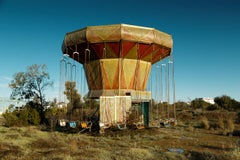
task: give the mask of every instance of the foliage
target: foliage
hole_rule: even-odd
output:
[[[184,110],[185,108],[185,110],[190,108],[189,107],[189,105],[185,102],[179,101],[175,103],[175,108],[176,106],[177,110]]]
[[[237,117],[237,121],[240,125],[240,112],[239,111]]]
[[[49,75],[46,71],[46,66],[44,65],[39,65],[35,64],[33,65],[28,67],[26,72],[19,72],[14,75],[14,78],[9,85],[12,90],[12,92],[11,97],[14,99],[22,99],[29,100],[35,98],[37,98],[38,99],[40,104],[43,104],[44,98],[43,92],[48,86],[52,86],[52,82],[48,79],[50,79]]]
[[[56,118],[61,118],[65,117],[66,113],[67,113],[67,109],[66,106],[64,106],[58,107],[57,102],[56,98],[55,100],[54,98],[53,102],[50,103],[50,107],[45,110],[45,116],[48,118],[53,118],[58,117]]]
[[[3,117],[5,118],[5,126],[9,127],[13,126],[17,123],[18,119],[17,115],[14,113],[14,106],[12,105],[10,105],[7,110],[3,113]]]
[[[217,110],[219,108],[218,105],[214,104],[210,104],[212,105],[209,105],[206,109],[210,111]]]
[[[40,116],[37,110],[33,108],[30,108],[32,107],[28,105],[24,107],[22,111],[20,111],[19,118],[21,122],[22,120],[23,124],[28,125],[38,125],[40,122]]]
[[[219,109],[224,109],[230,111],[240,111],[240,102],[237,101],[226,95],[222,95],[224,96],[216,97],[214,99],[215,104],[211,104],[206,102],[201,98],[197,98],[192,101],[191,102],[191,108],[194,109],[202,109],[211,111]],[[179,109],[179,107],[175,107],[178,109]],[[178,103],[177,101],[176,105]],[[181,109],[181,104],[180,107]]]
[[[40,116],[36,109],[32,108],[28,105],[27,105],[20,110],[16,110],[15,111],[14,106],[11,105],[6,111],[3,115],[6,121],[5,122],[5,126],[9,127],[14,126],[21,126],[34,125],[38,125],[40,122]]]
[[[202,109],[206,109],[209,105],[210,104],[206,102],[201,98],[198,98],[194,99],[191,103],[191,107],[194,109],[201,108]]]
[[[47,122],[45,115],[45,107],[41,106],[42,105],[38,103],[38,101],[33,100],[31,101],[30,101],[25,105],[28,106],[34,109],[39,113],[41,121],[40,123],[42,124],[46,124],[46,120]],[[47,105],[47,101],[46,104],[44,105]]]
[[[65,81],[65,89],[64,93],[66,96],[69,102],[67,105],[67,110],[68,114],[72,114],[73,110],[76,108],[80,108],[82,104],[81,97],[81,96],[77,91],[76,86],[76,82],[67,81],[66,83]]]
[[[222,108],[230,111],[233,110],[240,109],[240,102],[239,102],[234,99],[233,99],[230,97],[226,95],[224,95],[220,97],[215,97],[214,100],[216,104]]]
[[[232,105],[231,98],[228,96],[225,95],[220,97],[215,97],[214,99],[215,103],[219,105],[221,107],[225,109],[230,109],[230,108]]]
[[[40,115],[43,122],[44,118],[44,106],[46,106],[46,102],[44,94],[44,90],[48,87],[52,86],[53,82],[51,80],[50,82],[50,77],[46,70],[46,65],[40,65],[34,64],[34,65],[27,67],[27,71],[25,72],[19,72],[14,75],[13,79],[9,85],[9,86],[12,90],[11,98],[14,99],[23,100],[21,99],[27,100],[29,105],[34,108],[36,108]]]
[[[85,96],[83,97],[84,101],[84,108],[88,108],[93,109],[99,106],[99,105],[95,99],[88,99],[87,96]]]

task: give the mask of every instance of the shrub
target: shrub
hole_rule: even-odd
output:
[[[177,119],[183,121],[189,121],[193,119],[193,113],[189,111],[180,111],[182,112],[178,112],[177,115]]]
[[[194,127],[190,125],[185,129],[188,131],[193,132],[194,131]]]
[[[19,126],[34,125],[38,125],[40,122],[40,116],[37,110],[29,106],[25,106],[22,110],[18,111],[15,110],[10,107],[9,108],[4,114],[3,112],[3,116],[5,119],[5,126],[9,127],[14,126]]]
[[[16,112],[14,112],[14,106],[12,105],[11,104],[8,108],[2,115],[4,117],[5,121],[5,126],[10,127],[15,125],[18,120],[18,118],[16,114]]]
[[[201,98],[197,98],[192,101],[191,102],[191,108],[198,109],[196,108],[206,109],[207,109],[207,108],[209,105],[210,104],[206,102]]]
[[[31,106],[26,106],[21,112],[20,110],[19,117],[19,121],[20,121],[22,125],[38,125],[40,122],[40,116],[36,109],[29,107]]]
[[[239,111],[237,117],[237,121],[240,125],[240,112]]]
[[[224,129],[225,128],[224,125],[223,117],[221,116],[219,117],[218,118],[218,125],[220,129]]]
[[[210,128],[209,122],[207,118],[208,117],[203,116],[201,119],[201,124],[203,128],[208,129]]]
[[[3,113],[3,117],[5,118],[5,126],[9,127],[13,126],[17,123],[18,119],[18,118],[15,113],[16,112],[11,112],[5,111],[7,112]]]
[[[217,108],[219,107],[215,104],[211,105],[210,104],[207,108],[207,110],[211,111],[219,109]]]
[[[234,123],[232,119],[233,118],[229,118],[227,121],[227,126],[228,132],[232,133],[234,130]]]

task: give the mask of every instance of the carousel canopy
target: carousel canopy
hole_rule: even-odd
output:
[[[100,59],[104,57],[104,49],[107,49],[108,52],[106,58],[122,58],[139,59],[147,61],[154,63],[170,55],[173,44],[172,36],[163,32],[157,30],[153,28],[143,27],[131,25],[123,24],[114,24],[116,25],[93,26],[89,26],[85,28],[71,32],[67,33],[64,39],[62,46],[62,50],[64,54],[69,54],[73,59],[74,57],[73,53],[83,51],[86,49],[91,49],[91,60]],[[78,61],[83,64],[84,55]]]

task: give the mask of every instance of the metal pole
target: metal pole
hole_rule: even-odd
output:
[[[64,88],[65,88],[65,84],[67,80],[68,76],[67,74],[68,70],[67,67],[67,63],[69,56],[68,54],[64,54],[63,57],[64,59],[65,57],[64,61],[65,63],[64,68],[65,74],[64,72],[64,77],[63,84],[64,82],[63,87]],[[66,103],[66,97],[64,94],[64,103]]]
[[[175,104],[176,100],[175,87],[175,79],[174,75],[175,77],[174,73],[175,75],[174,68],[174,59],[172,59],[172,63],[173,61],[172,66],[172,81],[173,85],[172,83],[173,87],[173,99],[174,113],[174,117],[176,121],[176,108]]]
[[[162,64],[162,65],[164,68],[164,74],[163,74],[165,77],[165,98],[164,96],[165,101],[164,105],[165,115],[164,117],[166,117],[166,111],[167,113],[166,109],[167,110],[165,106],[165,105],[167,101],[167,94],[168,96],[167,89],[167,74],[166,76],[167,72],[167,69],[166,64]]]
[[[176,120],[176,116],[175,101],[175,86],[174,71],[174,64],[173,57],[170,57],[169,59],[169,63],[168,61],[169,65],[172,64],[172,78],[171,76],[172,80],[172,92],[173,92],[172,94],[173,98],[172,96],[173,100],[173,111],[174,117]]]
[[[159,122],[159,107],[160,103],[159,105],[160,101],[161,101],[159,95],[160,97],[159,90],[161,90],[161,86],[158,87],[159,79],[161,75],[158,75],[158,73],[157,75],[158,71],[157,69],[156,71],[156,80],[157,86],[156,84],[157,92],[157,96],[156,94],[157,98],[157,118]],[[158,70],[159,66],[156,66],[156,67]],[[160,74],[161,72],[161,67],[160,69]]]
[[[76,84],[76,89],[78,89],[77,85],[78,86],[78,82],[77,82],[77,67],[76,67],[76,64],[74,63],[74,65],[72,67],[74,69],[75,72],[74,72],[74,80]],[[77,59],[79,63],[79,52],[73,52],[73,58],[75,60],[75,54],[77,54]],[[74,62],[75,62],[75,61]]]
[[[170,99],[170,64],[168,61],[168,74],[167,78],[168,76],[167,86],[168,92],[167,90],[168,96],[167,95],[168,102],[168,120],[170,116],[169,115],[170,109],[169,111]]]
[[[90,77],[91,72],[90,74],[88,71],[88,66],[89,68],[88,63],[90,63],[90,51],[87,47],[87,49],[85,49],[85,56],[84,69],[85,73],[86,77],[85,75],[86,78]],[[86,89],[84,84],[84,91]],[[87,58],[88,55],[88,60]]]
[[[63,89],[62,91],[63,87],[63,83],[65,80],[63,75],[65,64],[66,66],[66,61],[63,56],[62,59],[60,61],[60,75],[59,90],[59,102],[60,102],[64,101],[62,99],[62,95]]]

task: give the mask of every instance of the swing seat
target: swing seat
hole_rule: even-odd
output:
[[[82,122],[81,125],[82,128],[87,128],[87,123],[86,122]]]
[[[70,129],[71,128],[76,128],[77,125],[75,121],[73,121],[69,122]]]
[[[127,129],[126,124],[124,123],[122,124],[117,124],[117,126],[119,130],[123,130]]]
[[[134,123],[134,124],[137,128],[138,129],[143,129],[144,128],[144,124],[141,122],[136,122],[138,123]]]
[[[92,122],[91,121],[89,122],[81,122],[80,124],[82,129],[78,132],[81,133],[87,130],[90,132],[91,132],[92,126]]]
[[[92,124],[91,122],[86,123],[88,122],[81,122],[81,127],[84,128],[91,128]]]
[[[106,129],[111,127],[111,124],[107,123],[101,123],[100,121],[99,125],[101,129],[102,128]]]

